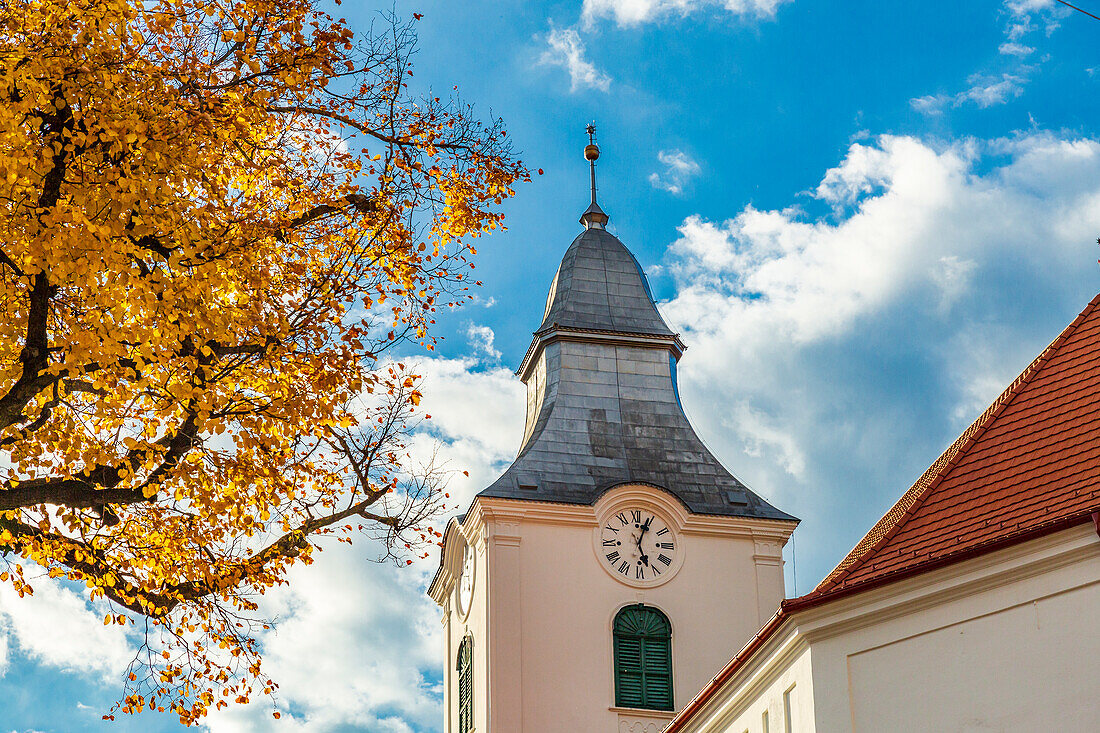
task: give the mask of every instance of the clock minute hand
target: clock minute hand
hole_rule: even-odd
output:
[[[644,551],[641,545],[642,538],[649,528],[652,518],[651,516],[641,527],[641,531],[636,538],[636,543],[638,548],[640,561],[646,566],[648,567],[648,556]]]

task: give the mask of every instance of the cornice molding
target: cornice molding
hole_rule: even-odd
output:
[[[477,496],[467,515],[466,526],[474,516],[484,522],[519,521],[593,527],[609,505],[630,501],[644,503],[657,507],[675,519],[678,531],[688,535],[736,537],[752,540],[756,543],[779,543],[780,552],[797,525],[796,521],[692,513],[671,493],[648,484],[622,484],[604,492],[593,505],[560,503],[536,500]]]
[[[686,348],[677,334],[665,335],[611,331],[581,330],[555,325],[549,329],[534,334],[531,344],[515,373],[525,384],[538,353],[548,345],[560,341],[591,343],[613,346],[633,346],[665,349],[671,352],[675,359],[679,360]]]
[[[580,526],[595,526],[596,522],[593,508],[587,505],[565,504],[541,501],[477,496],[467,518],[476,515],[479,520],[485,523],[508,523],[533,522]]]
[[[488,536],[488,525],[517,524],[527,522],[593,528],[599,527],[598,518],[612,505],[632,501],[657,508],[675,523],[677,531],[686,536],[703,536],[750,540],[754,542],[754,561],[763,564],[782,558],[782,550],[798,523],[794,521],[691,513],[676,497],[665,490],[647,483],[617,485],[603,493],[593,505],[561,503],[510,498],[476,496],[461,525],[453,517],[445,529],[440,567],[429,586],[428,593],[438,604],[449,591],[456,579],[454,568],[461,563],[461,545],[469,541],[483,553]],[[778,545],[778,555],[766,549],[770,545]],[[498,530],[498,539],[507,536]],[[459,536],[464,542],[454,541]],[[517,531],[515,542],[520,541]]]

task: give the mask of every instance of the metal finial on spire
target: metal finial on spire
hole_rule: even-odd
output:
[[[589,143],[585,148],[584,154],[590,165],[591,197],[590,205],[580,218],[580,222],[587,228],[603,228],[609,218],[598,205],[596,199],[596,193],[595,164],[600,155],[600,151],[595,142],[595,123],[590,123],[586,128],[589,138]]]
[[[595,161],[598,160],[600,153],[599,149],[595,142],[595,125],[591,123],[585,128],[589,136],[589,143],[585,149],[585,157],[590,163],[591,185],[591,203],[596,203]]]

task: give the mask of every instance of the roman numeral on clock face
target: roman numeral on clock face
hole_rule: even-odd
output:
[[[661,549],[665,549],[672,550],[674,549],[674,543],[670,542],[661,542],[657,543],[657,547]]]
[[[671,564],[671,558],[667,556],[662,553],[658,556],[658,560],[667,566]]]
[[[639,564],[635,568],[635,578],[643,580],[645,579],[645,570],[643,566]]]
[[[657,537],[658,536],[663,536],[669,533],[669,532],[668,528],[662,528],[656,532]]]
[[[631,510],[631,521],[637,523],[641,523],[641,514],[640,510]]]
[[[613,564],[619,560],[619,555],[618,550],[610,553],[606,556],[608,561]]]
[[[611,539],[603,539],[601,544],[605,547],[613,547],[617,546],[617,540]]]
[[[618,533],[620,528],[613,528],[610,523],[608,523],[605,528],[610,531],[616,533]]]
[[[629,570],[629,563],[625,560],[623,560],[618,568],[619,572],[624,575],[627,575]]]

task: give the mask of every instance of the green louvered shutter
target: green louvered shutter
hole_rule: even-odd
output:
[[[472,678],[472,639],[467,635],[460,644],[456,667],[458,672],[458,701],[459,723],[458,727],[459,733],[466,733],[473,729]]]
[[[646,638],[643,645],[643,654],[645,674],[644,687],[644,701],[647,708],[663,710],[672,710],[671,666],[670,651],[670,640],[667,635],[662,638]]]
[[[616,705],[622,707],[642,707],[644,699],[642,665],[642,641],[639,637],[615,636],[616,684]]]
[[[616,698],[616,706],[673,711],[671,655],[671,626],[664,614],[656,609],[639,604],[622,609],[616,617],[613,627]]]

